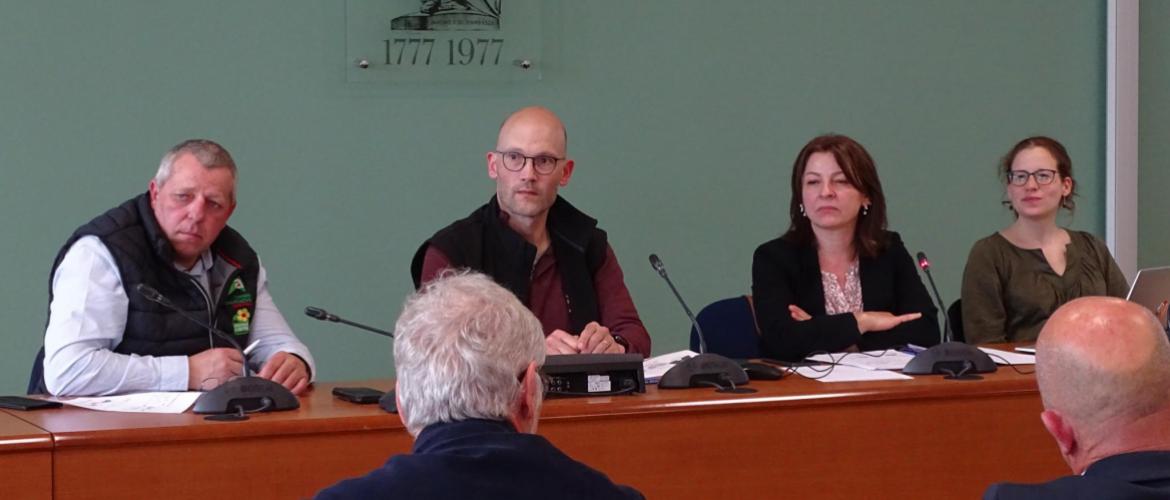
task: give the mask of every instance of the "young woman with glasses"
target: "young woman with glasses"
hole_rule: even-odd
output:
[[[1066,149],[1054,139],[1038,136],[1022,140],[1003,158],[1000,168],[1007,189],[1005,202],[1017,219],[1006,228],[976,242],[971,250],[964,273],[962,287],[962,318],[964,335],[968,343],[1011,342],[1034,342],[1047,317],[1062,304],[1078,297],[1107,295],[1123,298],[1128,288],[1126,280],[1104,243],[1090,233],[1062,228],[1057,223],[1057,216],[1062,208],[1071,212],[1075,208],[1076,183],[1072,176],[1072,164]]]
[[[799,361],[812,352],[883,349],[905,344],[934,345],[939,341],[937,311],[920,279],[915,264],[897,233],[886,231],[886,205],[874,161],[861,145],[845,135],[823,135],[806,144],[794,162],[791,180],[790,227],[783,236],[758,246],[753,258],[752,287],[763,353],[768,357]]]

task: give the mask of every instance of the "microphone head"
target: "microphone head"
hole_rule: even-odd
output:
[[[306,315],[319,320],[325,320],[327,316],[326,311],[312,306],[307,306],[304,311]]]
[[[930,264],[924,252],[919,251],[916,255],[919,267],[925,271],[930,269]]]
[[[144,297],[154,302],[162,302],[166,301],[162,294],[152,287],[143,283],[139,283],[134,287],[135,291]]]
[[[652,265],[653,269],[661,275],[665,276],[665,268],[663,263],[659,257],[655,254],[649,254],[649,260]]]

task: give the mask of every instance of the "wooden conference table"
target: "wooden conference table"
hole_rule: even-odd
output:
[[[30,498],[50,498],[52,491],[52,458],[53,444],[51,435],[46,431],[7,413],[0,412],[0,497],[17,499]]]
[[[650,498],[975,498],[994,481],[1043,481],[1069,473],[1038,418],[1041,406],[1033,376],[1002,368],[979,381],[953,381],[934,376],[905,381],[823,383],[798,377],[750,383],[758,394],[719,394],[710,389],[660,390],[651,385],[643,395],[549,400],[545,402],[539,431],[568,454],[605,472],[616,482],[634,485]],[[184,498],[304,498],[342,478],[361,475],[379,466],[392,454],[408,451],[412,442],[396,416],[384,413],[375,405],[357,405],[334,399],[329,391],[338,385],[363,385],[385,390],[393,384],[388,380],[318,384],[295,411],[261,414],[242,422],[211,422],[191,413],[176,415],[106,413],[74,408],[0,413],[0,463],[4,489],[21,488],[29,498],[45,498],[50,433],[52,496],[57,499],[151,497]],[[524,471],[517,471],[514,480],[523,480]]]

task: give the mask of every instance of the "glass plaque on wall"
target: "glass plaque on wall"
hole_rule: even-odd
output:
[[[539,79],[542,61],[541,0],[346,0],[347,82],[399,82],[403,83],[460,82],[507,82]]]

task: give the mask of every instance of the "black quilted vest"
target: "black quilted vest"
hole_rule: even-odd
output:
[[[242,346],[248,343],[259,268],[257,255],[243,238],[230,227],[225,227],[211,247],[215,265],[207,271],[212,290],[204,290],[192,276],[176,269],[173,263],[173,248],[156,220],[149,202],[149,193],[144,193],[110,210],[77,229],[60,250],[50,273],[50,303],[52,299],[51,279],[64,256],[77,239],[89,235],[97,236],[110,251],[117,265],[129,304],[127,321],[122,341],[114,350],[119,353],[158,356],[191,356],[210,347],[230,347],[229,343],[209,333],[206,328],[184,318],[173,311],[146,299],[134,288],[142,282],[159,291],[180,309],[230,335]]]
[[[454,268],[466,267],[485,273],[517,296],[522,303],[528,304],[532,270],[536,249],[502,221],[497,199],[493,196],[491,200],[468,216],[439,231],[419,247],[412,261],[411,271],[416,289],[420,286],[422,266],[427,246],[434,245],[446,255]],[[590,321],[600,321],[599,311],[594,283],[594,274],[605,258],[607,245],[607,234],[596,226],[597,221],[581,212],[559,196],[550,209],[547,221],[558,272],[561,276],[572,332],[581,332]]]

